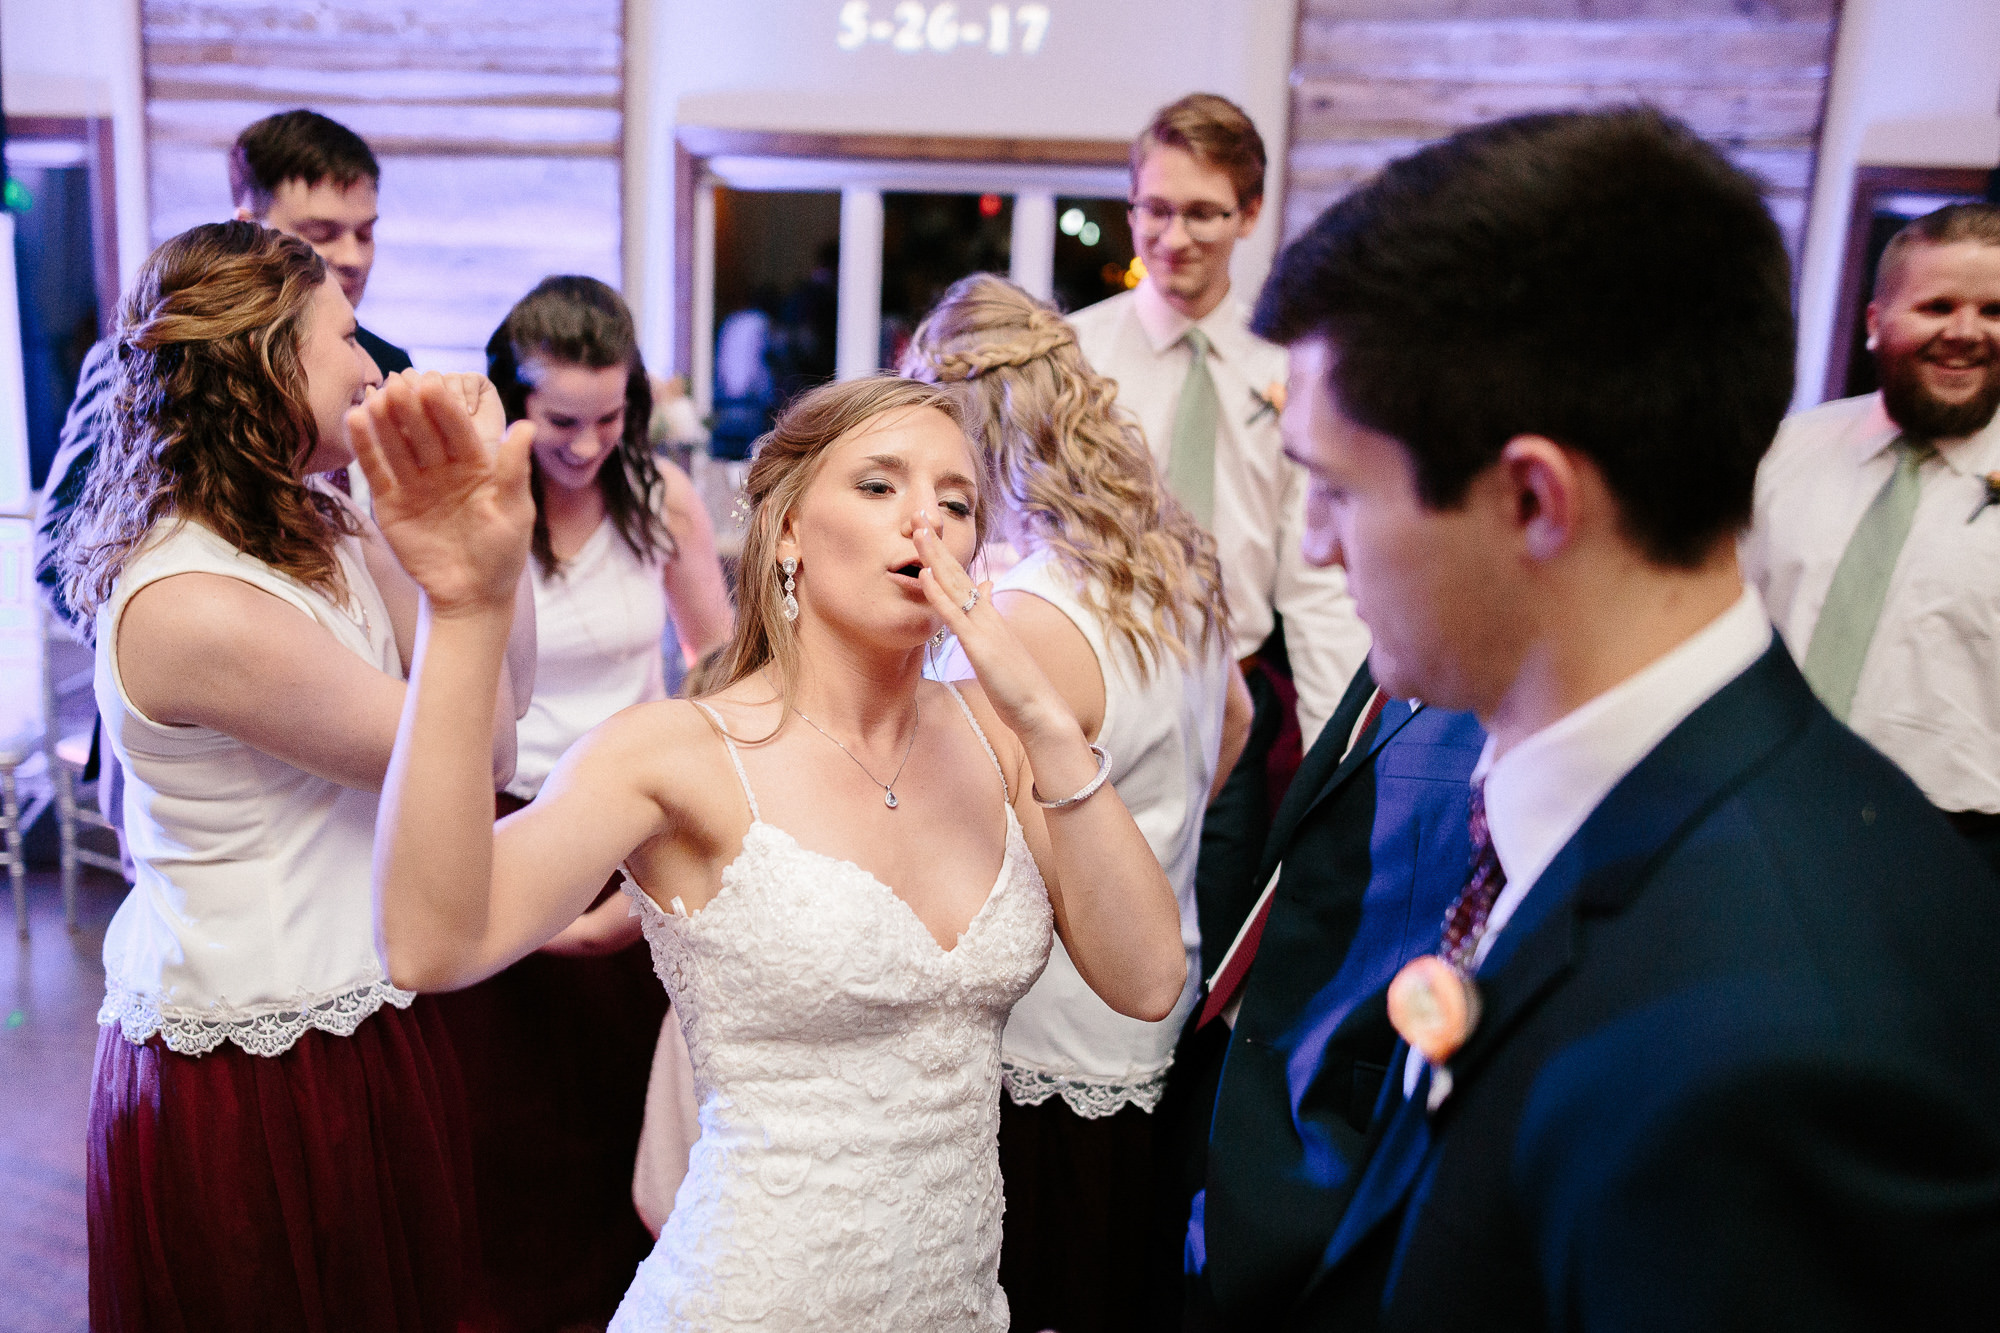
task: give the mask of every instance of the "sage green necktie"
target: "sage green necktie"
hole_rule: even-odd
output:
[[[1920,467],[1935,451],[1927,444],[1900,438],[1891,445],[1897,456],[1895,470],[1862,516],[1839,561],[1804,658],[1803,673],[1819,698],[1843,722],[1848,718],[1864,660],[1881,615],[1894,569],[1910,530],[1920,495]]]
[[[1212,527],[1214,511],[1215,447],[1221,406],[1208,363],[1209,341],[1198,327],[1188,329],[1182,340],[1190,349],[1191,361],[1180,392],[1169,453],[1167,473],[1168,486],[1204,528]]]

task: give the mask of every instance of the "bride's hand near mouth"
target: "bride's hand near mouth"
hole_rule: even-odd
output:
[[[1115,790],[1108,782],[1084,800],[1050,811],[1041,803],[1066,799],[1086,789],[1098,775],[1099,761],[1069,705],[991,603],[991,583],[976,585],[943,542],[935,515],[920,514],[913,536],[923,568],[918,579],[930,606],[956,636],[974,672],[983,701],[1019,741],[1028,764],[1014,779],[1013,804],[1047,885],[1060,936],[1081,976],[1108,1005],[1129,1016],[1156,1022],[1171,1013],[1187,981],[1177,902],[1158,862]]]
[[[986,696],[1003,721],[1028,745],[1031,736],[1047,733],[1053,740],[1075,739],[1086,764],[1076,787],[1081,787],[1096,771],[1079,723],[1067,703],[991,603],[991,581],[976,585],[945,544],[935,516],[927,511],[919,514],[913,537],[923,567],[917,578],[930,605],[958,640]],[[976,587],[977,597],[969,610],[964,606]]]

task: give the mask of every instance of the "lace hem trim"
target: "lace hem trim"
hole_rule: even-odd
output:
[[[1157,1108],[1165,1089],[1170,1063],[1154,1073],[1135,1079],[1106,1079],[1077,1075],[1059,1075],[1002,1062],[1002,1079],[1007,1095],[1017,1106],[1037,1106],[1058,1094],[1072,1111],[1086,1120],[1111,1116],[1130,1103],[1150,1114]]]
[[[109,990],[98,1015],[99,1026],[119,1025],[125,1040],[141,1045],[157,1033],[171,1051],[186,1055],[205,1055],[228,1040],[250,1055],[268,1057],[282,1055],[309,1029],[344,1037],[352,1036],[361,1023],[386,1004],[406,1010],[417,997],[381,978],[353,989],[308,999],[294,1007],[249,1013],[163,1009],[153,998],[120,989]]]

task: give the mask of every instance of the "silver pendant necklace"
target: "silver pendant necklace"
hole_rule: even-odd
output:
[[[883,789],[885,805],[892,810],[898,808],[899,802],[893,788],[907,764],[913,749],[921,718],[920,700],[913,699],[914,714],[910,740],[903,758],[890,782],[883,783],[839,740],[794,705],[792,709],[801,719],[835,745],[876,785]]]

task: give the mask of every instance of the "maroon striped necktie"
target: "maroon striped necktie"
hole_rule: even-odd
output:
[[[1507,879],[1491,840],[1482,780],[1472,783],[1469,813],[1469,830],[1471,842],[1470,873],[1466,886],[1446,912],[1439,955],[1463,975],[1470,977],[1475,969],[1475,956],[1491,910]]]

